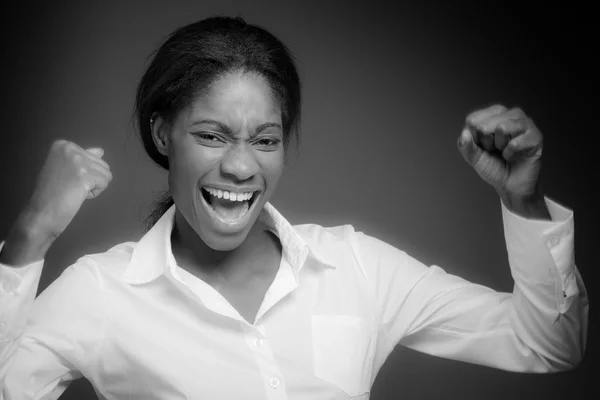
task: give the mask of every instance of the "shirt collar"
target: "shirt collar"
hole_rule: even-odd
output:
[[[175,269],[176,263],[172,253],[170,240],[176,208],[173,204],[156,223],[141,239],[135,247],[129,263],[122,278],[129,284],[141,284],[150,282],[167,272]],[[313,245],[309,246],[292,225],[278,212],[274,206],[267,202],[258,217],[269,229],[279,237],[283,250],[283,255],[291,266],[296,276],[299,272],[309,257],[316,261],[317,266],[336,268],[335,262],[322,246]]]

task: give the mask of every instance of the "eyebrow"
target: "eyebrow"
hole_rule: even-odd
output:
[[[230,136],[234,136],[232,131],[229,127],[222,123],[218,121],[209,119],[204,119],[194,123],[190,126],[194,126],[202,124],[208,124],[216,126],[220,130],[224,133]],[[272,122],[268,122],[257,126],[256,130],[256,134],[258,134],[265,130],[269,128],[277,128],[281,129],[281,124]]]

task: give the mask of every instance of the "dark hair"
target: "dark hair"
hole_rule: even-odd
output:
[[[148,68],[140,80],[137,91],[134,115],[145,150],[152,160],[165,169],[169,168],[167,157],[159,153],[152,140],[150,119],[156,113],[169,122],[195,98],[205,92],[214,81],[227,74],[238,71],[258,73],[266,79],[270,86],[275,99],[281,106],[284,149],[287,157],[289,144],[292,140],[298,149],[301,106],[301,87],[293,56],[285,44],[261,27],[248,24],[240,17],[233,18],[217,16],[205,19],[182,27],[171,33],[153,54],[153,58]],[[159,201],[157,206],[147,219],[147,226],[151,227],[174,202],[168,195]]]

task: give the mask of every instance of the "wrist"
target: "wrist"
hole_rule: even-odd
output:
[[[28,206],[19,216],[15,225],[15,231],[20,237],[24,238],[33,243],[39,244],[48,242],[52,242],[60,235],[51,230],[50,218],[43,212]]]
[[[48,250],[58,235],[56,235],[46,228],[44,215],[28,208],[21,213],[15,222],[7,237],[3,248],[0,254],[0,263],[16,267],[24,266],[36,261],[43,260]]]
[[[530,219],[547,220],[551,220],[551,217],[542,193],[530,196],[524,196],[505,194],[500,194],[501,200],[508,210],[524,218]]]

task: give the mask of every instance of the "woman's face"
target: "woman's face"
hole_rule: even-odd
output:
[[[265,204],[274,192],[284,167],[284,156],[281,108],[274,100],[268,82],[260,75],[240,72],[229,75],[214,82],[206,94],[198,98],[178,115],[170,126],[163,124],[164,128],[154,129],[155,141],[169,157],[169,187],[178,210],[204,243],[213,249],[224,251],[235,249],[243,242]]]

